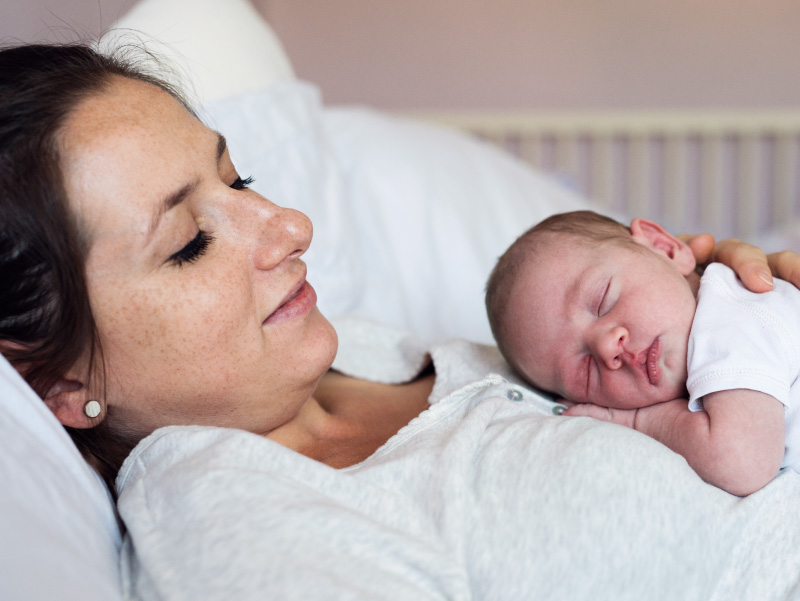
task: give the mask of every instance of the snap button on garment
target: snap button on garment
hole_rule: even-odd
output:
[[[514,401],[518,401],[522,400],[523,396],[522,393],[517,390],[513,389],[509,389],[507,392],[507,396],[510,400]]]

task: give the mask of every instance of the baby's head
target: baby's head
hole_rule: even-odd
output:
[[[695,259],[689,247],[652,221],[636,218],[629,228],[588,210],[551,216],[524,234],[501,256],[487,284],[486,304],[492,330],[500,349],[512,367],[534,385],[576,402],[591,402],[616,409],[640,407],[685,396],[687,342],[696,305]]]

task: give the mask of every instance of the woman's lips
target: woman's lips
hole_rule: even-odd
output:
[[[302,284],[286,298],[278,308],[271,314],[266,319],[263,323],[266,325],[293,319],[296,317],[308,314],[316,304],[317,299],[316,294],[313,288],[307,281],[303,280]]]
[[[660,350],[660,339],[657,337],[650,347],[647,352],[645,366],[647,375],[651,385],[657,386],[661,377],[661,370],[659,364]]]

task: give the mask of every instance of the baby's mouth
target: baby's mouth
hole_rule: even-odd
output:
[[[648,379],[651,385],[657,386],[661,377],[661,370],[659,364],[659,360],[661,351],[660,346],[660,339],[656,338],[646,353],[645,367]]]

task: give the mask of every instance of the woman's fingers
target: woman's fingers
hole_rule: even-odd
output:
[[[728,239],[717,243],[710,260],[722,263],[732,268],[746,288],[754,292],[765,292],[771,290],[773,286],[772,276],[767,258],[763,250],[755,246],[733,239]],[[778,261],[786,269],[794,269],[800,277],[800,262],[796,263],[785,258]]]
[[[772,279],[765,253],[758,247],[733,239],[724,240],[716,244],[711,234],[689,235],[684,234],[677,236],[689,246],[693,253],[698,265],[702,266],[714,261],[726,264],[733,269],[748,289],[755,292],[764,292],[772,289]],[[797,267],[800,278],[800,262]]]
[[[790,251],[780,251],[782,252],[773,253],[767,256],[767,262],[774,276],[790,282],[796,287],[800,288],[800,254]]]
[[[766,255],[762,249],[736,239],[726,239],[714,245],[714,238],[710,234],[692,235],[684,234],[677,236],[691,248],[699,266],[711,262],[720,262],[733,269],[746,288],[754,292],[765,292],[773,289],[773,276],[790,282],[800,289],[800,254],[790,251],[784,251]]]
[[[702,265],[706,263],[710,260],[714,250],[714,237],[710,234],[705,234],[693,235],[683,234],[678,236],[681,240],[689,246],[696,259],[697,265]]]

